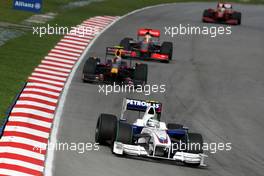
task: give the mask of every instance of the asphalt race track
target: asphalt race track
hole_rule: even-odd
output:
[[[202,11],[206,8],[215,7],[215,3],[182,3],[153,8],[138,12],[119,21],[99,37],[92,47],[87,55],[95,55],[104,57],[105,47],[117,45],[121,39],[126,36],[136,37],[136,30],[140,27],[158,28],[162,30],[161,41],[167,40],[174,42],[174,54],[173,61],[169,64],[149,62],[149,84],[166,84],[166,94],[154,94],[148,97],[141,94],[119,94],[115,93],[106,96],[102,93],[98,93],[98,85],[83,84],[81,78],[82,63],[75,75],[68,93],[61,121],[58,138],[59,142],[94,142],[94,132],[98,115],[102,112],[120,115],[122,97],[156,99],[163,102],[164,111],[162,119],[167,122],[177,122],[189,127],[190,131],[203,133],[205,142],[232,142],[232,151],[219,151],[214,154],[209,153],[208,163],[208,167],[203,169],[186,167],[180,165],[127,158],[117,157],[112,154],[109,148],[100,146],[100,151],[87,151],[83,154],[79,154],[75,151],[59,151],[55,152],[54,170],[52,175],[59,176],[130,176],[134,175],[155,176],[170,176],[174,175],[185,176],[263,176],[264,166],[263,138],[264,115],[264,25],[263,21],[264,7],[251,5],[234,5],[234,8],[242,12],[242,26],[232,26],[232,35],[225,35],[214,38],[199,35],[193,36],[179,36],[172,38],[164,33],[164,26],[176,26],[181,23],[202,26],[201,19]]]

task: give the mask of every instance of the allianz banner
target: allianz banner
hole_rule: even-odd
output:
[[[41,11],[42,5],[42,0],[14,0],[13,3],[13,8],[19,10],[29,11],[33,12],[37,12],[37,13]]]

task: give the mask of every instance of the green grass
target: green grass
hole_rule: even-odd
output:
[[[0,3],[0,21],[15,23],[16,23],[20,22],[29,17],[33,15],[34,15],[34,13],[25,11],[15,10],[13,8],[13,0],[1,0]],[[49,12],[56,12],[61,13],[59,12],[63,10],[59,8],[59,7],[73,1],[77,1],[75,0],[43,0],[43,8],[42,13]]]
[[[16,94],[17,94],[25,81],[32,71],[40,62],[50,49],[52,49],[57,42],[62,36],[47,36],[40,38],[31,34],[33,32],[27,32],[26,34],[18,38],[8,41],[4,46],[0,47],[1,58],[0,59],[0,80],[1,84],[0,89],[0,117],[4,117],[7,108],[11,103]],[[60,9],[61,5],[64,5],[73,0],[44,0],[44,12],[52,11],[58,13],[58,16],[49,24],[56,24],[64,26],[74,26],[80,23],[84,20],[92,16],[99,15],[122,15],[136,9],[155,4],[175,2],[185,2],[187,1],[173,0],[108,0],[101,2],[95,2],[87,6],[70,10]],[[20,11],[12,10],[12,0],[5,1],[0,2],[0,21],[6,21],[16,23],[18,23],[32,15],[32,13]],[[253,2],[263,3],[263,1],[258,0]]]
[[[0,89],[0,117],[3,117],[5,112],[6,112],[7,108],[11,103],[15,96],[19,91],[23,85],[28,76],[32,71],[35,66],[39,64],[40,61],[56,43],[59,38],[58,36],[45,36],[44,38],[40,38],[32,35],[29,33],[24,36],[13,40],[12,40],[5,45],[0,48],[1,57],[0,62],[0,80],[1,84]]]

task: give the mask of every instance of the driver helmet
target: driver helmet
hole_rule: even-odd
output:
[[[219,3],[218,5],[218,9],[222,12],[225,11],[225,7],[223,3]]]
[[[218,3],[217,8],[223,8],[224,4],[222,3]]]
[[[147,121],[146,125],[149,127],[153,127],[158,128],[160,127],[159,123],[160,125],[159,121],[152,118],[151,118]]]
[[[113,60],[114,65],[116,62],[116,64],[120,64],[122,60],[121,53],[120,49],[119,51],[118,49],[115,53],[115,58]]]
[[[152,37],[148,31],[145,35],[144,39],[147,43],[150,42],[150,41]]]

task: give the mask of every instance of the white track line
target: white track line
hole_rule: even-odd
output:
[[[42,60],[41,63],[46,64],[50,64],[55,66],[56,67],[57,66],[65,68],[70,69],[74,66],[72,65],[64,64],[52,61]]]
[[[54,52],[68,55],[78,57],[80,57],[80,54],[67,51],[60,49],[52,49],[51,52]]]
[[[52,119],[54,116],[53,114],[45,112],[38,110],[26,108],[13,108],[12,113],[20,112],[21,113],[29,113],[33,114],[46,118]]]
[[[36,147],[42,149],[42,150],[46,149],[46,148],[48,144],[40,142],[35,140],[29,139],[23,137],[13,136],[4,136],[1,138],[1,142],[14,142],[24,144],[31,146],[32,146],[32,150],[33,150],[35,146]],[[34,152],[30,151],[35,154],[33,156],[32,154],[33,157],[36,153],[37,155],[33,158],[44,160],[45,158],[46,157],[42,154],[37,152],[39,151]],[[27,149],[22,149],[25,150]],[[13,148],[15,148],[14,146]],[[28,155],[30,156],[32,155],[30,155]]]
[[[74,60],[78,60],[78,57],[71,56],[63,54],[55,53],[56,52],[52,52],[48,53],[48,56],[52,56],[56,57],[56,56],[61,58],[65,58],[68,59],[66,58]]]
[[[45,84],[41,83],[35,83],[29,82],[31,83],[27,83],[27,86],[37,86],[45,88],[52,89],[56,91],[62,91],[62,88],[59,88],[55,86]],[[67,76],[67,74],[64,75]]]
[[[16,103],[16,105],[31,105],[39,107],[44,108],[51,110],[55,110],[57,108],[54,106],[52,106],[41,103],[34,101],[22,100],[18,100]]]
[[[36,125],[47,128],[51,128],[51,123],[42,121],[41,120],[31,119],[33,118],[14,116],[10,116],[9,119],[9,121],[16,122],[22,122],[31,124]]]
[[[11,126],[7,124],[5,128],[5,131],[20,132],[36,136],[44,138],[48,138],[49,137],[49,133],[34,129],[26,127],[18,126]]]
[[[31,88],[28,86],[26,86],[24,90],[25,91],[31,91],[43,93],[48,94],[54,96],[59,96],[60,94],[61,93],[57,93],[50,91],[45,90],[38,88]]]
[[[30,76],[29,79],[38,81],[42,81],[42,82],[54,84],[63,86],[64,84],[65,83],[59,80],[55,80],[57,81],[52,80],[45,78],[47,79],[41,78],[39,78],[34,76]]]
[[[27,162],[20,160],[5,158],[4,159],[6,164],[16,165],[27,168],[38,171],[43,172],[44,168],[45,167],[41,166]]]
[[[59,72],[55,71],[48,70],[46,69],[42,69],[37,67],[37,68],[34,69],[34,71],[45,72],[43,73],[58,75],[58,76],[62,76],[67,77],[69,74]]]
[[[0,173],[4,175],[17,176],[34,176],[32,174],[28,174],[21,172],[16,171],[7,169],[0,169]],[[1,158],[0,160],[1,162]]]
[[[45,156],[42,154],[38,154],[40,153],[33,152],[23,149],[12,147],[1,147],[0,145],[0,153],[7,153],[5,152],[17,154],[33,158],[40,160],[44,160],[43,161],[45,160]]]
[[[41,68],[45,68],[59,71],[66,72],[70,73],[72,71],[70,69],[60,68],[56,67],[43,64],[41,64],[37,67]]]
[[[69,47],[76,48],[84,50],[86,48],[83,46],[76,46],[76,45],[63,42],[60,42],[56,45],[61,46]]]
[[[19,96],[21,97],[34,98],[36,98],[42,100],[43,100],[53,103],[57,103],[58,101],[58,99],[55,99],[47,97],[40,95],[39,95],[36,93],[23,93]]]
[[[65,78],[54,76],[49,75],[40,73],[33,72],[32,75],[33,76],[39,76],[47,78],[54,79],[62,81],[66,81],[68,79]]]

